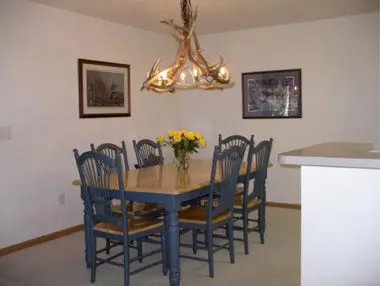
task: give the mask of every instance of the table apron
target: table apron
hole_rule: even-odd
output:
[[[146,202],[159,203],[165,206],[166,210],[179,210],[181,206],[181,203],[187,201],[201,197],[208,194],[211,186],[206,186],[199,189],[181,194],[161,194],[144,192],[127,192],[127,199],[133,201]]]

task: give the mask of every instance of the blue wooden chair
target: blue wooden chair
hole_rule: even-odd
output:
[[[236,146],[241,148],[241,156],[243,161],[245,155],[246,147],[252,145],[250,144],[254,144],[254,135],[251,135],[250,140],[245,137],[240,135],[232,135],[227,137],[223,139],[221,134],[219,134],[218,139],[218,149],[221,151],[228,149],[231,147]],[[201,198],[200,198],[198,204],[203,205],[207,203],[208,198],[209,197],[205,196]],[[243,190],[243,188],[238,186],[236,189],[236,194],[242,194]]]
[[[115,160],[97,151],[91,151],[85,152],[79,156],[78,152],[75,148],[74,152],[83,190],[84,190],[85,204],[91,218],[88,222],[86,229],[87,234],[90,239],[90,243],[91,283],[95,282],[97,266],[105,263],[109,263],[118,266],[124,267],[124,285],[129,286],[129,276],[156,265],[162,264],[162,270],[165,275],[167,272],[167,268],[165,242],[165,230],[162,221],[154,219],[148,219],[136,218],[127,214],[126,202],[127,192],[124,191],[124,178],[122,170],[121,160],[119,152],[115,152]],[[131,259],[129,255],[130,242],[134,240],[139,240],[157,233],[161,235],[161,248]],[[97,244],[97,238],[103,238],[120,242],[123,246],[123,251],[106,258],[102,258],[98,257]],[[129,264],[145,257],[151,256],[161,252],[162,259],[130,272]],[[112,211],[109,204],[109,200],[119,200],[121,205],[122,215],[115,215]],[[123,264],[113,260],[123,255]]]
[[[97,151],[115,160],[116,154],[118,151],[122,156],[123,162],[122,167],[123,165],[123,171],[129,171],[129,166],[126,146],[125,141],[121,141],[121,147],[118,146],[112,143],[105,143],[101,144],[95,148],[95,146],[92,142],[90,145],[91,150],[93,151]],[[111,204],[113,212],[121,214],[121,208],[120,204]],[[127,209],[129,213],[133,213],[133,202],[129,201],[128,203],[127,201]],[[109,254],[111,242],[108,238],[106,241],[106,253]],[[139,251],[141,252],[142,251],[142,247],[141,242],[138,242]]]
[[[244,182],[242,195],[236,195],[233,212],[235,221],[243,220],[243,227],[234,225],[234,230],[242,231],[244,244],[245,254],[249,254],[248,245],[248,234],[251,232],[259,232],[260,236],[260,242],[264,245],[264,236],[266,225],[265,219],[266,197],[266,186],[267,172],[273,141],[272,137],[268,140],[265,140],[261,142],[254,147],[251,144],[248,155],[247,171]],[[249,214],[257,210],[258,212],[258,219],[253,219],[249,218]],[[254,180],[253,188],[252,192],[249,192],[249,185],[251,180]],[[258,224],[254,227],[249,227],[249,222],[255,222]],[[240,240],[242,239],[235,238],[235,240]]]
[[[143,139],[137,142],[133,139],[133,144],[136,155],[137,160],[137,164],[136,167],[138,168],[142,168],[156,165],[165,163],[164,162],[164,160],[162,152],[161,145],[160,144],[148,139]]]
[[[139,141],[133,140],[133,146],[135,151],[137,162],[134,168],[139,169],[149,167],[165,163],[164,162],[163,154],[162,151],[161,146],[157,141],[157,143],[149,139],[143,139]],[[143,217],[156,217],[160,216],[164,214],[164,209],[163,205],[158,204],[154,203],[146,203],[141,205],[140,203],[138,213]]]
[[[188,230],[192,230],[193,234],[193,252],[196,253],[199,248],[208,250],[208,258],[204,259],[193,256],[181,255],[181,257],[205,261],[209,262],[209,273],[210,277],[214,277],[213,254],[223,248],[228,248],[230,255],[230,263],[234,263],[233,225],[233,220],[232,213],[236,186],[238,178],[241,161],[241,147],[234,146],[221,152],[216,146],[213,157],[210,186],[210,191],[208,195],[208,203],[206,208],[202,207],[190,207],[179,212],[179,225],[181,229]],[[213,232],[222,226],[226,226],[228,230],[228,242],[222,245],[214,245],[213,240]],[[205,232],[205,246],[198,246],[197,236],[198,232]],[[213,200],[217,194],[218,200]]]
[[[120,147],[112,143],[104,143],[95,148],[94,144],[91,144],[91,150],[100,152],[114,159],[116,152],[122,153],[123,161],[123,171],[129,171],[129,166],[126,145],[123,140]],[[163,211],[163,207],[156,204],[151,203],[147,203],[135,202],[130,201],[127,205],[128,212],[132,213],[136,216],[140,216],[144,217],[148,216],[153,217],[159,215]],[[112,206],[112,210],[117,213],[121,213],[121,206],[117,204]]]
[[[247,138],[241,135],[231,135],[223,139],[221,134],[219,134],[218,139],[218,146],[220,150],[225,150],[223,149],[229,148],[233,146],[249,146],[254,145],[254,135],[251,135],[250,139]],[[242,194],[243,190],[243,186],[238,185],[236,189],[236,194]],[[244,154],[242,155],[243,161],[245,156],[245,151],[246,149],[244,147]]]
[[[124,171],[129,171],[129,166],[127,152],[125,141],[121,141],[121,147],[118,146],[112,143],[105,143],[101,144],[95,148],[94,144],[90,144],[92,152],[93,151],[97,151],[102,153],[113,159],[115,159],[116,154],[114,153],[118,152],[122,155],[123,159],[123,167]]]

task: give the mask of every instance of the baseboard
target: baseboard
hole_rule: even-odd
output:
[[[0,257],[8,254],[14,252],[27,248],[40,244],[56,239],[75,233],[84,229],[83,223],[82,225],[78,225],[52,233],[48,234],[29,240],[13,245],[0,249]]]
[[[268,202],[265,204],[269,207],[288,208],[286,209],[296,209],[300,210],[301,208],[301,204],[294,204],[284,203],[272,202]]]

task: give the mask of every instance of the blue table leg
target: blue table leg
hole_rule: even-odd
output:
[[[165,209],[165,221],[164,219],[165,226],[165,230],[166,248],[166,255],[167,265],[167,269],[170,270],[170,255],[169,248],[170,250],[169,239],[169,235],[168,228],[169,224],[168,213]]]
[[[178,209],[171,209],[167,211],[167,222],[168,230],[167,228],[168,239],[169,261],[170,261],[169,265],[170,273],[170,286],[180,286],[180,273],[179,240],[179,234],[178,213]]]

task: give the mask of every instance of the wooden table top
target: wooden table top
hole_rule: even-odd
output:
[[[134,169],[124,173],[124,190],[131,192],[141,192],[177,195],[193,191],[209,185],[210,181],[212,164],[212,160],[207,160],[191,159],[189,170],[178,172],[175,163],[168,163],[140,169]],[[117,177],[115,173],[114,179],[111,183],[112,189],[118,189]],[[239,174],[244,175],[246,172],[246,165],[244,161]],[[76,186],[81,186],[81,181],[78,179],[71,183]]]

